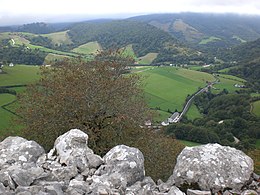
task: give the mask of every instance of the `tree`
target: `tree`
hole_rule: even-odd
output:
[[[122,53],[109,51],[110,52],[103,52],[96,57],[93,61],[86,62],[81,59],[68,60],[60,62],[53,67],[41,67],[41,78],[39,82],[28,87],[25,93],[18,97],[21,106],[18,110],[19,115],[23,117],[21,121],[25,126],[23,131],[27,138],[33,139],[45,146],[46,149],[50,149],[55,139],[60,135],[72,128],[78,128],[86,132],[90,137],[90,147],[100,154],[104,153],[114,145],[114,140],[118,140],[126,129],[133,129],[138,128],[145,120],[149,111],[145,101],[142,86],[140,80],[140,76],[136,74],[124,74],[128,65],[133,61],[129,58],[122,57]]]

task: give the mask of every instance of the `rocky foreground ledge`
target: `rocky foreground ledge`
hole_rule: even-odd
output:
[[[194,147],[186,147],[178,157],[177,162],[172,175],[166,183],[159,180],[156,184],[150,177],[145,176],[144,161],[144,157],[140,150],[123,145],[116,146],[109,151],[103,158],[97,155],[87,146],[88,140],[88,135],[77,129],[73,129],[57,138],[53,149],[47,155],[41,146],[33,141],[29,141],[20,137],[8,137],[0,143],[0,194],[36,195],[81,195],[85,194],[104,195],[110,194],[115,195],[125,194],[130,195],[181,195],[185,194],[192,195],[223,194],[227,195],[231,194],[254,195],[260,194],[259,176],[253,173],[253,160],[240,151],[230,147],[224,147],[217,144],[210,144]]]

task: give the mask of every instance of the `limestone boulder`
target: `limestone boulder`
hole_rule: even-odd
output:
[[[3,140],[0,144],[0,169],[4,169],[9,167],[13,165],[20,165],[28,163],[36,163],[39,157],[45,153],[44,149],[39,144],[34,141],[29,141],[23,138],[19,137],[7,137],[7,138]]]
[[[103,162],[103,159],[99,156],[94,154],[92,150],[88,147],[88,135],[80,130],[76,129],[73,129],[58,137],[55,142],[54,147],[47,155],[47,159],[52,160],[54,160],[60,164],[64,166],[74,166],[81,172],[82,172],[88,168],[96,168],[100,166]]]
[[[183,184],[198,184],[201,190],[211,190],[214,192],[228,188],[230,189],[239,190],[246,184],[253,172],[253,160],[241,151],[234,148],[218,145],[220,144],[209,144],[200,146],[192,147],[186,147],[180,154],[177,159],[177,163],[174,169],[173,174],[171,178],[172,182],[167,183],[175,183],[175,185],[180,186]]]

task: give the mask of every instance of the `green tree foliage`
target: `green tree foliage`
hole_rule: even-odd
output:
[[[145,121],[146,115],[148,111],[142,91],[140,83],[140,78],[137,74],[124,75],[126,66],[130,63],[129,59],[119,57],[118,54],[107,53],[99,55],[95,60],[89,62],[84,62],[80,60],[66,61],[52,68],[42,68],[41,73],[42,79],[36,84],[29,86],[26,92],[19,99],[21,107],[18,111],[19,115],[23,117],[23,122],[28,130],[24,132],[31,138],[42,144],[49,149],[56,137],[62,134],[72,128],[78,128],[86,131],[91,136],[91,146],[97,153],[102,153],[113,145],[113,139],[120,136],[125,129],[132,128],[136,128]]]
[[[141,56],[145,55],[150,52],[159,52],[163,48],[165,43],[176,43],[177,41],[168,34],[148,24],[133,21],[121,20],[122,21],[117,21],[98,23],[81,23],[74,26],[70,29],[68,33],[72,40],[76,45],[80,45],[89,42],[94,41],[98,41],[101,45],[105,49],[113,47],[121,48],[126,46],[131,43],[135,52],[137,56]]]
[[[11,62],[17,64],[40,65],[42,65],[47,54],[43,52],[38,49],[30,49],[23,45],[16,47],[11,46],[7,40],[2,40],[2,41],[0,44],[0,61],[4,62],[5,63],[9,63]]]

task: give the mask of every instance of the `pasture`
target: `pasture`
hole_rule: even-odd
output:
[[[39,73],[39,67],[37,66],[19,65],[17,65],[13,67],[4,66],[3,70],[6,73],[0,74],[0,86],[8,86],[19,85],[23,85],[34,82],[39,78],[38,71]]]
[[[97,54],[97,52],[102,50],[101,46],[100,45],[96,40],[95,42],[91,42],[81,45],[78,47],[73,49],[72,52],[78,53],[81,54]]]
[[[253,109],[252,110],[253,114],[254,114],[259,117],[260,117],[260,100],[253,102],[252,105]]]
[[[71,44],[72,42],[69,37],[67,33],[67,31],[60,31],[62,32],[58,32],[47,34],[42,34],[41,36],[47,37],[47,38],[51,39],[53,44],[56,45],[67,44]]]
[[[146,98],[150,107],[156,109],[166,112],[170,111],[173,112],[177,109],[180,112],[182,109],[186,99],[187,95],[191,95],[197,91],[199,87],[203,87],[206,86],[206,81],[214,81],[214,77],[211,75],[206,73],[190,70],[180,68],[170,67],[157,67],[138,73],[144,76]],[[190,116],[193,115],[198,115],[198,113],[194,110],[190,112]],[[165,120],[165,118],[161,118],[161,120]]]
[[[138,64],[150,64],[154,61],[153,60],[157,58],[158,54],[159,53],[149,53],[144,56],[138,58]]]
[[[232,93],[236,91],[237,90],[244,89],[242,88],[235,87],[235,84],[244,85],[246,81],[245,80],[238,77],[237,77],[230,75],[224,75],[222,74],[218,76],[220,82],[214,85],[214,88],[216,88],[211,91],[214,93],[218,93],[222,91],[224,89],[228,90],[228,92]]]
[[[39,78],[38,71],[39,73],[39,67],[35,66],[21,65],[17,65],[13,67],[9,67],[5,66],[4,69],[3,67],[4,73],[0,74],[0,86],[8,86],[12,87],[11,89],[16,91],[18,93],[22,92],[25,88],[26,87],[19,87],[16,85],[26,85],[30,83],[32,83],[38,80]],[[6,104],[12,103],[6,107],[9,110],[15,111],[15,106],[13,106],[13,103],[16,98],[16,96],[11,94],[7,94],[3,93],[5,94],[0,94],[0,135],[2,135],[5,133],[4,129],[11,127],[12,124],[11,119],[12,121],[12,117],[16,117],[15,115],[3,108],[3,106],[8,105]],[[19,127],[12,127],[15,131]]]
[[[201,40],[201,41],[198,43],[202,45],[209,44],[207,43],[218,41],[222,39],[214,36],[212,36],[206,39]]]

